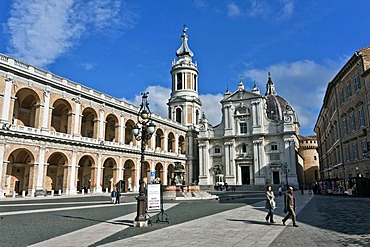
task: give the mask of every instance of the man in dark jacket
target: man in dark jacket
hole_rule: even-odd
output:
[[[295,198],[293,194],[293,187],[289,187],[287,192],[285,195],[285,202],[284,213],[288,213],[284,219],[282,221],[284,226],[286,221],[286,220],[292,217],[293,225],[294,227],[298,227],[298,225],[296,223],[296,215],[295,211],[296,205]]]

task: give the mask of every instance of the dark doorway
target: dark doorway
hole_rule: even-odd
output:
[[[280,184],[280,175],[279,171],[273,171],[273,184]]]
[[[20,193],[20,181],[15,181],[15,187],[14,191],[18,194]]]
[[[248,166],[241,166],[242,183],[243,184],[250,184],[250,167]]]

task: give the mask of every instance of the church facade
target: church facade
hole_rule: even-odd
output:
[[[297,157],[299,125],[297,115],[292,106],[282,97],[277,94],[270,74],[266,86],[266,94],[262,95],[256,85],[250,90],[245,90],[244,83],[240,80],[238,87],[234,92],[226,91],[221,101],[222,109],[222,118],[221,123],[214,127],[209,124],[204,114],[200,121],[199,144],[199,185],[210,185],[218,183],[232,185],[284,185],[288,184],[296,187],[301,183],[298,174],[302,174],[303,170],[299,157]]]

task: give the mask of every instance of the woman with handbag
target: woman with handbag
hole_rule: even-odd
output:
[[[267,186],[266,189],[266,199],[265,208],[269,210],[269,211],[265,218],[266,222],[275,223],[275,222],[273,219],[273,210],[276,208],[275,197],[271,186]]]

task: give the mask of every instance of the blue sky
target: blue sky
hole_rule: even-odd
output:
[[[221,107],[216,107],[228,87],[230,91],[236,91],[241,74],[246,89],[251,90],[254,80],[263,94],[270,71],[278,94],[288,100],[297,112],[300,122],[302,135],[311,135],[320,109],[327,84],[345,63],[357,50],[370,45],[368,26],[370,22],[370,1],[366,0],[309,1],[299,0],[189,0],[185,1],[165,0],[121,0],[0,0],[0,53],[12,56],[20,60],[113,96],[124,99],[138,105],[141,92],[150,91],[149,100],[152,112],[167,116],[167,102],[170,96],[171,80],[170,71],[176,50],[180,47],[183,24],[188,26],[189,46],[195,55],[192,61],[197,61],[199,70],[199,92],[204,111],[211,124],[216,125],[221,121]]]

